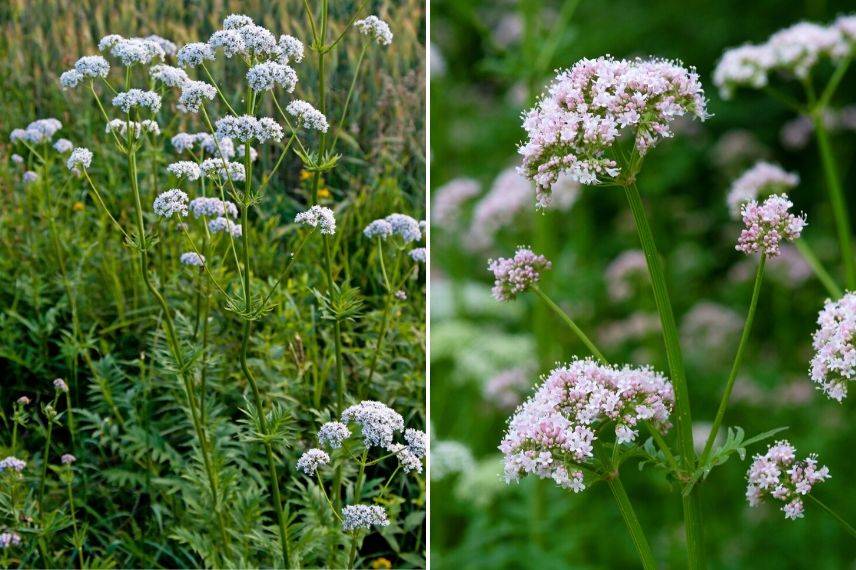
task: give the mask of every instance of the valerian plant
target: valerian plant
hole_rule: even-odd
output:
[[[719,437],[753,326],[767,261],[779,256],[785,243],[794,242],[824,285],[838,300],[828,300],[819,318],[811,377],[830,398],[843,400],[853,371],[853,294],[844,295],[800,236],[807,224],[805,215],[791,212],[794,205],[785,192],[798,185],[799,177],[772,164],[760,163],[734,183],[727,205],[744,223],[734,249],[756,259],[754,286],[742,332],[711,428],[699,449],[693,443],[690,379],[685,373],[684,358],[663,264],[636,179],[644,175],[644,159],[662,140],[674,136],[674,122],[681,117],[708,120],[707,102],[699,75],[679,62],[657,59],[622,60],[606,57],[582,60],[558,75],[522,119],[527,138],[518,148],[523,160],[518,172],[535,184],[536,208],[549,207],[560,177],[569,176],[584,186],[619,189],[625,195],[641,246],[640,265],[646,267],[656,306],[668,367],[668,376],[647,367],[609,364],[608,357],[540,285],[553,262],[528,247],[519,247],[513,258],[491,260],[488,267],[495,279],[494,296],[505,303],[531,290],[571,329],[592,355],[554,368],[512,416],[499,449],[505,454],[505,477],[510,483],[529,473],[575,493],[603,480],[609,485],[645,569],[659,565],[622,482],[620,469],[626,460],[639,459],[639,466],[665,470],[682,500],[688,568],[705,568],[704,519],[698,495],[710,471],[736,455],[743,459],[748,446],[769,438],[785,428],[778,428],[747,438],[739,426],[728,427],[725,439]],[[727,96],[737,86],[767,87],[767,74],[777,70],[797,77],[805,87],[809,103],[794,106],[813,117],[820,117],[854,53],[853,17],[842,17],[828,28],[803,23],[775,35],[765,47],[747,46],[726,54],[715,78]],[[797,461],[792,444],[782,440],[754,459],[748,473],[747,499],[752,507],[766,500],[780,501],[786,519],[802,518],[806,496],[831,515],[853,535],[852,527],[810,491],[831,476],[815,455]],[[848,288],[852,288],[852,251],[842,192],[821,120],[814,121],[836,219]],[[821,57],[831,57],[838,66],[818,96],[811,71]]]
[[[359,234],[363,222],[349,197],[334,204],[322,183],[335,178],[340,165],[339,137],[348,131],[353,99],[358,98],[364,59],[394,42],[390,25],[356,5],[346,20],[334,23],[325,0],[315,9],[306,2],[307,43],[287,34],[276,35],[243,14],[228,15],[208,40],[178,46],[160,37],[105,36],[97,45],[100,55],[83,55],[59,78],[62,89],[89,97],[100,115],[102,136],[81,146],[53,137],[63,125],[51,118],[11,132],[30,207],[48,222],[72,323],[67,342],[72,381],[55,380],[55,398],[36,415],[23,395],[6,421],[13,429],[1,475],[9,480],[3,495],[2,545],[5,565],[89,565],[100,564],[241,567],[357,566],[367,532],[380,527],[384,537],[370,547],[420,564],[422,539],[401,543],[395,536],[421,532],[422,457],[426,454],[419,391],[406,396],[386,375],[393,349],[384,347],[392,296],[402,302],[401,310],[420,322],[416,304],[405,305],[408,295],[420,296],[418,255],[395,255],[396,268],[380,295],[360,289],[378,273],[387,275],[383,260]],[[117,358],[105,353],[105,325],[81,323],[76,275],[88,258],[72,258],[61,213],[74,193],[91,202],[98,215],[90,218],[104,247],[116,247],[115,304],[129,291],[137,307],[132,315],[120,315],[116,327],[145,324],[139,356]],[[116,531],[136,535],[118,556],[105,550],[112,533],[94,518],[88,481],[105,479],[140,496],[128,511],[110,508]],[[290,196],[293,220],[274,233],[275,214],[264,209],[281,190],[284,172],[295,167],[310,180],[307,193]],[[326,62],[351,42],[360,52],[344,101],[333,97]],[[325,452],[298,455],[319,427],[318,437],[333,453],[331,478],[303,480],[299,475],[322,463]],[[411,216],[387,212],[404,244],[423,241],[420,223]],[[292,319],[303,335],[274,337],[273,319]],[[146,537],[139,520],[141,512],[162,530],[159,536]],[[313,55],[317,85],[302,87],[301,78]],[[21,442],[21,433],[40,433],[41,452]],[[365,269],[347,266],[354,249],[371,262]],[[275,378],[283,355],[295,362],[282,377]],[[364,443],[351,442],[349,423],[360,427]],[[57,454],[59,429],[69,447]],[[389,400],[402,414],[368,397]],[[372,446],[381,447],[386,453],[368,458]],[[85,396],[92,405],[74,408]],[[406,444],[392,440],[400,431]]]

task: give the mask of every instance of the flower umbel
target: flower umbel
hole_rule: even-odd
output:
[[[495,281],[492,293],[495,298],[500,301],[509,301],[515,299],[517,295],[528,290],[531,285],[539,281],[543,272],[551,268],[551,262],[541,255],[535,253],[530,249],[519,246],[513,258],[501,258],[489,261],[488,268],[494,275]]]
[[[827,300],[817,319],[818,327],[813,336],[814,353],[810,367],[810,377],[827,396],[840,402],[847,396],[849,382],[856,376],[856,293],[847,292],[840,300]]]
[[[786,194],[770,196],[761,204],[754,200],[742,206],[741,213],[745,227],[741,232],[736,249],[747,254],[762,252],[771,257],[777,256],[780,251],[780,245],[783,240],[792,241],[798,238],[806,224],[805,215],[795,216],[788,211],[794,205],[788,198]]]
[[[747,501],[751,507],[756,507],[766,499],[774,499],[784,503],[781,509],[785,514],[785,518],[793,520],[804,517],[804,506],[802,498],[810,492],[815,484],[822,482],[830,477],[828,468],[824,466],[818,467],[817,455],[811,454],[804,460],[796,460],[796,449],[787,441],[783,440],[772,444],[764,455],[756,455],[747,473],[748,483],[746,493]]]

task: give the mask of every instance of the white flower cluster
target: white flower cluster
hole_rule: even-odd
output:
[[[185,113],[195,113],[199,111],[201,106],[207,98],[208,101],[213,100],[216,95],[216,89],[214,86],[202,81],[186,81],[181,86],[181,93],[177,105],[178,110]]]
[[[284,34],[280,36],[279,43],[279,47],[281,51],[280,60],[284,63],[288,63],[292,62],[299,63],[303,61],[305,51],[303,43],[296,38],[290,35]]]
[[[756,455],[747,473],[748,482],[746,496],[749,506],[755,507],[761,504],[765,498],[771,498],[785,503],[781,510],[785,513],[785,518],[793,520],[804,517],[804,505],[801,497],[807,496],[815,484],[824,481],[830,477],[828,468],[824,466],[818,467],[817,456],[813,454],[801,461],[796,461],[796,449],[787,441],[783,440],[771,445],[764,455]]]
[[[725,51],[714,72],[714,81],[724,99],[730,98],[737,89],[741,87],[759,89],[768,85],[770,74],[779,73],[802,80],[808,77],[812,69],[821,59],[826,58],[837,61],[854,54],[856,47],[856,15],[840,16],[832,25],[825,26],[808,22],[801,22],[773,34],[765,43],[757,45],[748,44]]]
[[[189,205],[189,209],[195,218],[206,217],[217,217],[226,216],[234,218],[238,217],[238,211],[236,205],[230,201],[224,201],[218,198],[212,197],[199,197],[192,200]]]
[[[158,64],[153,66],[149,69],[149,73],[153,80],[162,83],[168,87],[180,87],[185,83],[191,80],[188,75],[183,69],[164,64]]]
[[[614,421],[615,445],[633,443],[638,435],[640,423],[646,422],[654,429],[665,431],[670,427],[669,418],[674,401],[674,391],[670,381],[649,367],[617,366],[602,365],[588,357],[554,369],[529,400],[519,407],[509,422],[508,428],[499,448],[505,455],[505,477],[508,482],[516,481],[525,473],[554,480],[559,486],[579,492],[584,489],[583,476],[579,468],[592,460],[599,425]]]
[[[147,133],[155,135],[160,135],[160,130],[159,126],[154,120],[144,120],[140,122],[128,121],[121,119],[112,119],[105,127],[105,133],[115,132],[123,138],[127,136],[129,127],[134,139],[138,139],[143,133]]]
[[[214,52],[208,43],[194,42],[184,46],[178,51],[177,60],[180,66],[185,67],[196,67],[202,64],[206,61],[213,61],[215,58]]]
[[[213,233],[227,233],[234,238],[242,237],[242,226],[225,217],[222,216],[209,221],[208,226],[209,230]]]
[[[742,207],[746,204],[768,195],[786,192],[799,185],[799,175],[787,172],[777,165],[761,160],[745,172],[733,182],[727,197],[727,202],[731,215],[736,218],[740,216]]]
[[[180,261],[182,264],[190,266],[203,267],[205,263],[205,257],[195,252],[184,252],[180,257]]]
[[[518,149],[523,158],[520,172],[533,181],[546,193],[563,171],[582,184],[591,184],[620,176],[620,165],[606,153],[626,131],[633,135],[636,154],[644,155],[660,141],[673,135],[671,125],[677,119],[689,114],[703,121],[707,116],[705,96],[697,73],[678,62],[656,59],[617,60],[607,56],[596,59],[584,59],[560,73],[533,109],[525,113],[523,125],[529,139]]]
[[[329,208],[317,205],[313,205],[310,209],[303,212],[298,213],[295,218],[295,223],[306,225],[315,228],[320,225],[320,233],[326,235],[334,235],[336,230],[336,223],[333,211]]]
[[[157,215],[167,219],[174,217],[185,217],[188,213],[188,197],[186,193],[178,189],[170,189],[157,196],[153,203],[153,210]]]
[[[236,162],[225,162],[220,158],[211,158],[203,161],[200,166],[202,172],[206,177],[220,179],[224,181],[230,179],[234,181],[243,181],[246,177],[245,168],[243,164]]]
[[[418,241],[422,239],[422,233],[420,223],[412,217],[398,213],[388,215],[384,218],[372,221],[363,231],[364,235],[369,238],[377,237],[383,239],[393,235],[399,236],[403,241],[408,242]]]
[[[840,300],[827,300],[817,319],[818,328],[813,336],[814,353],[810,366],[810,377],[827,396],[840,402],[847,396],[849,382],[856,378],[856,293],[847,292]]]
[[[393,39],[393,35],[388,24],[373,14],[363,19],[355,21],[354,25],[362,34],[377,42],[378,44],[387,46],[391,44]]]
[[[282,127],[273,119],[269,117],[258,118],[248,115],[240,116],[226,116],[216,120],[216,136],[221,139],[229,138],[244,142],[248,142],[254,139],[262,143],[272,140],[278,142],[283,138],[284,134]]]
[[[161,99],[160,95],[153,91],[145,91],[134,88],[116,95],[112,100],[112,104],[124,112],[129,113],[133,108],[140,107],[149,109],[151,113],[156,113],[160,110],[161,104]]]
[[[330,460],[330,456],[324,451],[320,449],[314,448],[303,453],[296,463],[296,468],[308,475],[314,475],[319,467],[329,464]]]
[[[34,144],[38,144],[50,141],[56,132],[62,129],[62,124],[59,120],[52,118],[46,119],[39,119],[30,123],[25,129],[17,128],[10,133],[10,141],[14,143],[18,141],[22,141]]]
[[[246,76],[249,86],[256,92],[271,90],[277,85],[283,87],[285,91],[289,93],[293,92],[298,80],[296,72],[290,66],[274,61],[267,61],[255,65],[248,70]]]
[[[413,261],[420,263],[425,263],[427,258],[427,252],[426,248],[413,248],[409,253],[409,255]]]
[[[80,171],[78,167],[82,166],[85,169],[90,167],[93,156],[93,153],[88,149],[82,147],[78,147],[73,150],[66,163],[68,170],[78,175]]]
[[[78,59],[73,69],[64,72],[60,77],[60,83],[63,89],[68,89],[76,87],[83,78],[106,78],[110,70],[110,66],[106,59],[100,56],[85,56]]]
[[[342,447],[343,442],[351,436],[351,432],[345,424],[333,421],[335,422],[328,422],[322,425],[318,432],[318,438],[320,443],[327,446],[332,449],[337,449]]]
[[[21,543],[21,538],[19,534],[15,532],[10,532],[6,532],[0,533],[0,549],[6,549],[15,546],[19,546]]]
[[[326,133],[328,129],[328,124],[326,116],[309,103],[301,100],[295,100],[290,102],[285,110],[296,119],[298,125],[310,130],[315,130]]]
[[[162,44],[167,41],[160,38],[156,39],[148,38],[124,38],[118,35],[113,34],[105,37],[99,42],[99,50],[103,52],[108,49],[112,55],[120,60],[123,65],[130,66],[137,64],[148,65],[155,60],[164,60],[166,52]],[[168,41],[168,45],[172,50],[176,46]]]
[[[198,180],[201,176],[202,172],[200,167],[197,163],[190,161],[178,161],[167,166],[167,172],[180,179],[186,179],[190,181]]]
[[[381,402],[368,400],[349,407],[342,412],[341,421],[345,423],[354,422],[361,426],[364,443],[366,447],[376,446],[386,448],[393,444],[394,433],[404,429],[404,421],[401,415]]]
[[[384,527],[389,525],[389,521],[385,510],[383,507],[375,505],[347,505],[342,510],[343,521],[342,526],[343,530],[347,532],[353,532],[362,529],[369,529],[373,526],[380,527]]]
[[[0,461],[0,473],[4,472],[8,470],[14,471],[19,473],[23,471],[26,466],[26,462],[17,458],[13,456],[9,456]]]

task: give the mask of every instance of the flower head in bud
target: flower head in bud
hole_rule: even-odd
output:
[[[511,301],[519,294],[528,290],[531,285],[539,281],[543,272],[551,268],[551,262],[541,255],[535,254],[532,250],[519,246],[513,258],[501,258],[489,261],[488,268],[494,274],[495,282],[492,291],[494,297],[500,301]]]
[[[388,24],[376,16],[371,15],[363,19],[354,22],[354,26],[364,35],[375,41],[381,45],[387,46],[391,44],[393,39],[393,35]]]
[[[762,252],[771,257],[777,256],[780,251],[780,245],[783,240],[792,241],[798,238],[806,224],[805,215],[796,216],[788,212],[793,204],[788,198],[786,194],[769,196],[760,206],[755,200],[744,205],[741,210],[744,226],[738,241],[737,250],[747,254]]]

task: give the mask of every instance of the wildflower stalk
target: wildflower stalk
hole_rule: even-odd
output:
[[[622,516],[630,534],[641,560],[642,565],[645,570],[656,570],[657,566],[656,562],[647,539],[626,492],[616,472],[614,477],[607,477],[607,483],[615,498]]]
[[[352,96],[361,68],[369,43],[364,43],[363,47],[360,53],[346,98],[340,118],[337,126],[335,135],[330,148],[335,149],[343,128],[344,122],[346,118]]]
[[[270,434],[258,384],[248,366],[247,355],[252,322],[252,304],[250,254],[250,239],[251,235],[248,214],[251,202],[252,182],[252,164],[249,140],[245,144],[245,189],[241,207],[242,233],[242,251],[244,270],[243,274],[245,310],[247,314],[244,318],[240,355],[240,365],[243,373],[250,385],[261,432],[263,436],[275,513],[277,518],[284,566],[290,568],[289,541],[287,523],[283,512],[276,461],[269,438]],[[254,111],[255,99],[254,93],[249,87],[246,98],[247,104],[247,114],[252,115]]]
[[[852,537],[856,538],[856,529],[852,526],[844,519],[824,503],[818,499],[813,495],[809,494],[808,497],[836,520]]]
[[[384,338],[387,331],[394,292],[386,270],[383,251],[383,241],[381,237],[377,237],[377,242],[379,259],[386,292],[384,310],[375,348],[370,364],[369,373],[364,385],[370,387],[376,367]],[[396,262],[393,277],[397,274],[400,263],[400,255]]]
[[[803,239],[798,239],[793,241],[796,247],[815,274],[818,279],[824,286],[829,294],[834,298],[840,298],[843,294],[839,286],[822,265],[819,260],[810,247]]]
[[[562,309],[545,293],[536,285],[532,284],[530,287],[555,313],[577,336],[586,346],[593,355],[604,364],[608,364],[607,360],[590,339]]]
[[[50,448],[52,443],[52,438],[54,417],[49,416],[48,421],[45,446],[42,461],[42,470],[40,478],[38,498],[37,502],[40,518],[43,522],[44,513],[43,500],[46,482]],[[58,400],[58,392],[54,397],[50,406],[54,411]]]
[[[342,358],[341,322],[338,317],[338,315],[334,315],[334,339],[335,359],[337,383],[337,412],[340,414],[344,407],[346,387]],[[334,280],[332,272],[332,257],[328,237],[322,234],[323,242],[325,269],[327,279],[328,291],[332,293],[334,286]]]
[[[708,459],[726,411],[728,403],[743,357],[755,316],[766,264],[766,254],[762,252],[756,273],[752,295],[748,312],[732,367],[711,429],[700,459],[700,464],[705,465]]]
[[[169,307],[165,299],[153,282],[149,269],[148,250],[142,204],[137,176],[136,153],[133,142],[133,129],[128,126],[128,166],[135,206],[140,269],[146,286],[160,307],[164,316],[165,332],[170,349],[179,369],[179,374],[183,382],[185,393],[199,444],[212,498],[213,507],[216,514],[223,547],[229,544],[224,518],[220,506],[218,489],[210,458],[207,438],[199,418],[196,399],[194,395],[192,382],[189,376]],[[130,114],[128,120],[130,124]]]
[[[638,189],[633,180],[623,186],[634,220],[649,271],[656,304],[660,318],[670,373],[675,390],[675,405],[677,420],[677,436],[682,465],[687,472],[691,472],[695,466],[696,457],[693,445],[690,403],[681,350],[673,311],[660,258]],[[687,542],[688,566],[693,570],[703,569],[705,565],[703,558],[703,536],[698,487],[696,486],[687,494],[682,494],[686,538]]]
[[[68,496],[70,513],[72,521],[72,525],[74,536],[74,541],[78,551],[78,556],[79,568],[83,568],[84,564],[83,547],[81,538],[78,533],[77,519],[72,485],[73,477],[69,474],[67,481],[67,492]],[[71,466],[66,468],[71,470]]]
[[[349,570],[353,569],[356,557],[357,549],[357,542],[358,540],[357,535],[357,531],[353,531],[352,536],[351,545],[349,553],[347,569]]]
[[[847,290],[856,288],[856,260],[853,249],[850,225],[843,191],[825,124],[823,113],[824,107],[814,109],[812,116],[825,177],[831,202],[839,240],[839,244],[844,263]]]

